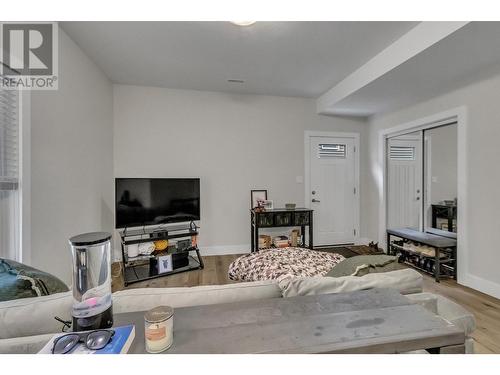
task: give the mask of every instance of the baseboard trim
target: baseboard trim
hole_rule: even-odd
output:
[[[244,244],[242,245],[234,245],[212,246],[200,246],[200,254],[203,256],[220,255],[241,254],[245,254],[250,253],[250,248],[251,248],[250,244]]]
[[[468,273],[463,279],[459,279],[460,284],[476,290],[494,297],[500,299],[500,284],[490,281]]]

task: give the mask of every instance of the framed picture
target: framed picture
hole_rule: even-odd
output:
[[[163,273],[170,272],[173,270],[172,256],[171,254],[169,255],[160,256],[157,258],[158,264],[158,272],[159,274]]]
[[[262,202],[267,200],[267,190],[251,190],[251,208],[255,208],[259,206],[259,202]]]
[[[264,209],[269,210],[273,209],[273,201],[271,200],[264,200],[262,205]]]

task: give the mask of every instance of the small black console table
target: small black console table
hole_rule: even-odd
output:
[[[457,273],[457,240],[447,232],[434,229],[423,232],[408,228],[400,229],[388,229],[387,233],[388,255],[400,255],[400,261],[424,272],[432,274],[438,283],[442,277],[452,278],[456,279]],[[419,245],[425,245],[434,249],[434,254],[431,255],[416,251],[416,248],[411,248],[406,244],[410,241]],[[391,236],[399,238],[391,242]]]
[[[301,227],[302,244],[305,246],[305,231],[306,225],[309,229],[309,239],[308,248],[313,250],[313,210],[306,208],[287,209],[281,208],[274,209],[268,209],[264,211],[259,211],[255,209],[251,209],[251,251],[253,252],[258,251],[259,235],[259,229],[264,228],[289,227]]]
[[[442,218],[447,220],[447,229],[449,232],[453,232],[453,223],[457,218],[457,205],[432,204],[432,228],[443,229],[437,227],[437,219]]]

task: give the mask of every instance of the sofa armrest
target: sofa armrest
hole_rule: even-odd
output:
[[[406,295],[406,297],[416,304],[418,304],[422,306],[434,314],[438,314],[437,303],[437,297],[434,295],[430,293],[416,293],[414,294]]]
[[[418,294],[407,295],[406,297],[415,302],[425,307],[431,312],[440,316],[458,327],[462,328],[468,337],[476,329],[476,324],[474,315],[460,305],[445,297],[437,294],[429,293],[416,293]]]
[[[476,327],[476,321],[474,315],[460,305],[449,299],[440,295],[436,295],[437,299],[437,305],[438,315],[439,315],[464,330],[466,336],[470,336]]]

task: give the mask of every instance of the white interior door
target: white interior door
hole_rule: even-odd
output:
[[[309,138],[310,166],[310,185],[309,198],[310,206],[314,211],[314,245],[317,246],[347,243],[353,243],[356,235],[356,224],[355,224],[357,205],[355,149],[355,138],[312,136]]]
[[[388,140],[388,158],[387,162],[388,166],[388,223],[388,228],[411,228],[419,230],[422,218],[422,192],[422,142],[419,134],[415,135],[401,136]]]

